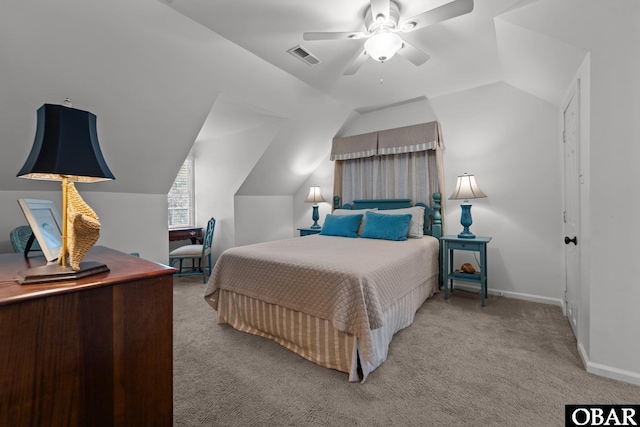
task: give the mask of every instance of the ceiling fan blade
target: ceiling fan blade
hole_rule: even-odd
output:
[[[366,36],[364,33],[360,32],[305,32],[303,35],[303,39],[306,41],[321,40],[331,40],[360,39]]]
[[[390,0],[370,0],[371,8],[371,15],[373,20],[377,22],[377,17],[381,15],[383,16],[385,20],[389,19],[390,15]]]
[[[474,6],[473,0],[455,0],[441,6],[407,19],[402,20],[399,25],[399,28],[403,31],[407,32],[412,31],[432,25],[449,19],[469,13],[473,10]]]
[[[342,75],[351,75],[355,74],[369,57],[364,50],[361,50],[351,63],[345,70]]]
[[[426,61],[430,59],[430,56],[426,53],[412,45],[403,40],[403,45],[401,49],[397,53],[411,62],[417,66],[423,65]]]

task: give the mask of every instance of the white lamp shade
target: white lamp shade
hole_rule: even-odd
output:
[[[483,198],[488,197],[482,191],[477,184],[474,175],[469,175],[465,173],[464,175],[458,176],[456,187],[453,193],[448,199],[466,199],[464,200],[479,198]]]
[[[312,203],[325,202],[320,190],[320,187],[316,185],[310,187],[309,193],[305,201],[305,202],[309,203]]]
[[[377,61],[383,62],[391,58],[402,46],[402,38],[396,34],[387,32],[381,32],[367,39],[364,45],[365,50],[370,57]]]

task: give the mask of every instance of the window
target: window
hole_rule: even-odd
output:
[[[195,204],[194,183],[194,163],[193,159],[187,159],[182,166],[174,182],[168,195],[168,228],[194,227],[195,219],[194,208]]]

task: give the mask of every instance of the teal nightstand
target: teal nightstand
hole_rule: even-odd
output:
[[[445,288],[445,300],[447,300],[449,295],[449,288],[453,293],[453,281],[457,280],[471,282],[480,284],[481,302],[483,308],[485,305],[485,299],[488,295],[487,290],[487,255],[486,251],[487,243],[493,238],[484,236],[477,236],[473,239],[465,238],[460,238],[455,235],[449,235],[441,237],[443,262],[442,265],[442,275]],[[464,273],[454,269],[454,250],[471,251],[480,252],[480,270],[472,274]]]
[[[300,235],[301,236],[305,236],[309,235],[318,234],[321,232],[321,228],[298,228]]]

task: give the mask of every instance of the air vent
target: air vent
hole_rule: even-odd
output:
[[[316,65],[321,61],[302,46],[298,45],[298,46],[291,48],[287,52],[311,66]]]

